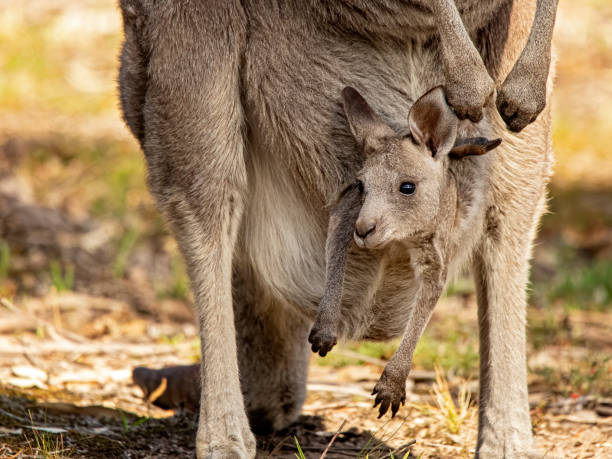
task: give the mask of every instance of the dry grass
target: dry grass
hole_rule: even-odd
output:
[[[469,416],[474,416],[474,410],[470,409],[471,394],[468,391],[467,381],[463,381],[460,385],[456,400],[456,402],[451,393],[448,382],[441,368],[436,366],[436,382],[433,388],[433,397],[437,406],[437,410],[431,410],[439,413],[443,418],[448,430],[450,434],[457,435],[460,431],[461,427]]]

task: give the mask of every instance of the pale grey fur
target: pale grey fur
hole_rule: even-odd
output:
[[[150,189],[172,228],[186,262],[199,314],[202,343],[202,381],[197,453],[200,458],[253,457],[256,451],[253,430],[280,429],[297,419],[303,403],[309,351],[307,337],[324,290],[325,243],[328,214],[325,204],[361,166],[361,157],[343,115],[339,95],[344,86],[358,87],[389,126],[401,126],[412,101],[432,87],[443,85],[452,66],[445,62],[444,43],[428,2],[392,0],[283,0],[121,0],[125,34],[119,78],[121,102],[126,122],[140,142],[148,165]],[[470,221],[474,225],[450,269],[470,260],[478,282],[481,358],[478,457],[524,457],[534,448],[527,399],[525,351],[525,291],[532,240],[545,203],[545,186],[551,170],[550,113],[548,107],[520,135],[509,133],[491,103],[484,107],[491,128],[460,127],[460,135],[504,138],[498,150],[475,161],[466,158],[454,172],[461,196],[473,196]],[[339,335],[359,339],[387,339],[402,333],[411,317],[411,300],[418,290],[410,260],[406,253],[383,257],[378,251],[357,251],[348,257]],[[536,6],[532,0],[456,0],[456,6],[472,44],[462,35],[461,47],[475,46],[496,86],[512,89],[512,79],[505,80],[527,43],[524,63],[543,62],[537,78],[548,75],[546,101],[550,98],[549,45],[541,40],[548,32],[539,32],[528,42]],[[472,89],[452,103],[457,114],[470,114],[488,90]],[[509,90],[506,96],[521,114],[529,92]],[[466,73],[448,83],[487,81]],[[474,174],[486,177],[484,190],[473,188]]]
[[[447,104],[443,89],[438,87],[419,98],[411,108],[409,117],[410,135],[397,134],[383,122],[356,90],[347,87],[343,90],[345,111],[358,145],[363,145],[363,152],[367,157],[356,182],[347,187],[332,206],[326,244],[326,276],[325,289],[309,339],[313,351],[325,356],[337,342],[337,330],[341,317],[340,310],[343,282],[349,245],[353,235],[357,246],[381,250],[386,258],[391,252],[403,251],[408,253],[418,288],[411,316],[398,349],[388,364],[374,389],[380,417],[391,407],[393,417],[405,400],[405,387],[415,347],[446,284],[448,266],[466,236],[465,231],[472,231],[476,221],[464,220],[475,215],[464,210],[474,206],[473,195],[459,196],[453,170],[456,159],[486,153],[499,145],[500,140],[490,141],[484,138],[457,139],[458,120]],[[485,174],[474,177],[473,187],[484,191]],[[410,194],[400,192],[402,185],[412,186]]]

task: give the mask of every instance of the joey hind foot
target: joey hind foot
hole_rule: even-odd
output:
[[[406,394],[405,385],[406,387],[406,378],[397,375],[393,375],[385,369],[378,382],[373,389],[372,395],[376,395],[374,406],[375,409],[380,404],[378,418],[380,419],[388,410],[391,406],[391,417],[393,418],[399,410],[400,406],[405,404]]]
[[[488,102],[495,90],[495,84],[482,63],[475,63],[464,67],[450,70],[445,87],[448,102],[459,119],[469,119],[474,122],[479,122],[483,116],[483,109]]]
[[[535,121],[537,117],[545,107],[546,103],[546,76],[540,76],[518,64],[510,73],[499,90],[497,96],[496,105],[499,113],[510,130],[514,132],[519,132],[529,124]]]
[[[320,357],[325,357],[328,352],[337,344],[337,337],[334,328],[335,327],[322,325],[317,321],[314,325],[309,335],[308,340],[311,344],[311,348],[314,353],[319,353]]]

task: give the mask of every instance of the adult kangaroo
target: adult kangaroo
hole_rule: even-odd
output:
[[[389,127],[402,131],[411,104],[429,89],[443,84],[451,107],[460,118],[488,121],[477,124],[465,120],[459,130],[465,136],[503,139],[501,146],[476,162],[466,157],[456,175],[461,194],[473,197],[476,224],[449,270],[470,263],[477,283],[480,332],[480,388],[478,458],[522,458],[535,454],[527,399],[525,321],[528,262],[538,220],[545,206],[546,184],[551,171],[550,114],[546,101],[550,98],[550,42],[557,0],[520,0],[337,0],[121,0],[125,32],[119,79],[123,114],[146,156],[150,189],[173,230],[186,262],[199,315],[202,354],[200,415],[196,449],[199,458],[254,457],[256,450],[253,432],[280,429],[296,419],[303,403],[310,348],[307,338],[324,291],[327,202],[360,167],[362,155],[342,111],[341,90],[348,85],[359,90]],[[382,340],[401,335],[411,317],[417,285],[406,253],[384,258],[378,252],[352,249],[347,262],[338,334],[344,338]],[[488,177],[483,187],[471,190],[469,176],[477,171]],[[490,97],[498,86],[497,99]]]

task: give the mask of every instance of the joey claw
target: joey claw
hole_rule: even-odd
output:
[[[380,406],[379,411],[378,419],[382,418],[382,417],[388,410],[391,403],[391,400],[388,398],[384,398]]]
[[[400,406],[405,404],[405,398],[403,399],[394,401],[392,404],[391,408],[392,414],[391,412],[391,417],[394,418],[398,411],[400,407]]]

